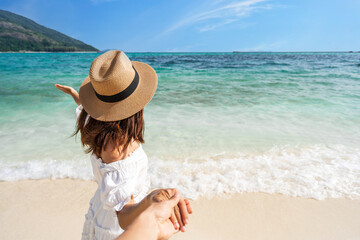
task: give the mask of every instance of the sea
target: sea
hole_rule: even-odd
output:
[[[226,53],[127,53],[130,59],[150,64],[158,73],[158,89],[152,100],[145,108],[145,142],[143,146],[149,158],[149,174],[153,188],[177,187],[185,197],[193,198],[249,192],[277,193],[297,197],[320,199],[333,198],[360,198],[360,53],[331,52],[317,53],[301,53],[232,52]],[[88,73],[91,63],[100,53],[0,53],[0,181],[16,181],[30,179],[58,179],[67,178],[88,180],[93,178],[89,156],[85,154],[79,138],[72,137],[76,124],[75,110],[76,106],[72,98],[53,87],[55,83],[72,86],[77,90]]]

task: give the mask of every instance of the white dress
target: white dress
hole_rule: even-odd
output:
[[[148,159],[141,145],[131,154],[125,159],[107,164],[103,162],[101,158],[99,158],[94,154],[90,156],[94,175],[98,186],[94,196],[91,200],[88,212],[85,217],[85,221],[82,236],[82,240],[112,240],[120,235],[124,231],[120,228],[117,217],[116,211],[120,211],[131,199],[132,194],[135,202],[141,201],[146,195],[149,189],[149,182],[147,174]],[[77,109],[77,117],[82,108],[81,104]]]

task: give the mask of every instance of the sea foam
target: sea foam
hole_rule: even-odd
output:
[[[209,197],[217,195],[251,192],[278,193],[296,197],[300,197],[320,199],[345,197],[353,199],[360,198],[360,149],[347,147],[340,145],[327,146],[323,145],[314,145],[307,147],[275,147],[268,151],[260,153],[240,153],[235,157],[227,158],[226,154],[195,160],[186,160],[180,161],[159,159],[154,157],[149,159],[149,174],[153,188],[178,188],[185,197],[195,199],[200,196]],[[58,178],[93,179],[91,170],[90,161],[84,160],[57,161],[48,159],[40,161],[30,161],[16,165],[0,167],[0,180],[11,181],[29,179]]]

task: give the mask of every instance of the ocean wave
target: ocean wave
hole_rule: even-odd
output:
[[[69,178],[78,179],[89,180],[93,179],[91,166],[89,161],[87,161],[84,159],[79,160],[59,161],[52,159],[45,159],[43,160],[31,160],[24,162],[18,163],[13,164],[9,166],[2,166],[5,164],[1,164],[0,169],[0,181],[10,181],[27,180],[29,179],[34,180],[50,178],[51,179],[56,179]]]
[[[163,188],[174,187],[179,189],[185,197],[195,199],[200,196],[209,197],[222,194],[229,194],[251,192],[277,193],[297,197],[320,199],[344,197],[354,199],[360,198],[360,149],[347,147],[340,145],[327,146],[323,145],[316,145],[307,147],[275,147],[268,151],[260,153],[240,153],[230,158],[223,154],[196,160],[190,160],[186,159],[179,161],[150,158],[149,173],[153,188]],[[0,180],[7,181],[12,181],[30,179],[56,178],[93,179],[89,161],[58,161],[49,159],[41,161],[31,161],[11,166],[0,166]]]

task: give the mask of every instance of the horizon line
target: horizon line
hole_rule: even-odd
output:
[[[177,52],[171,51],[125,51],[123,52],[130,53],[360,53],[360,50],[344,50],[342,51],[181,51]],[[0,51],[0,53],[100,53],[112,50],[118,50],[116,49],[108,49],[104,50],[101,50],[97,52],[95,51],[82,51],[68,52],[66,51],[62,52],[40,51],[18,51],[16,52],[12,51],[8,51],[6,52]]]

